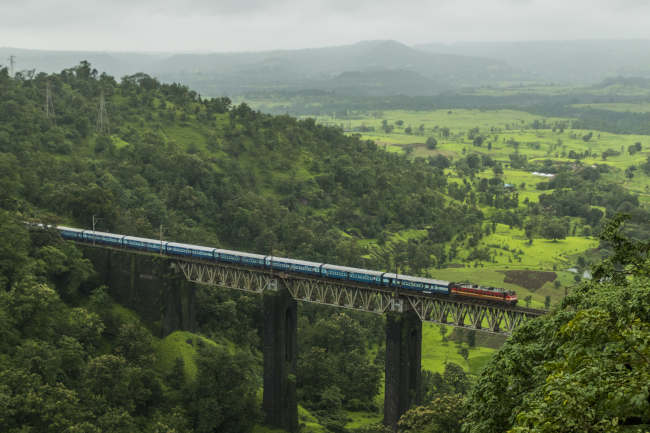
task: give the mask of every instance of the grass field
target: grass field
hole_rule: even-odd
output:
[[[491,358],[495,350],[487,347],[470,347],[465,343],[460,343],[450,340],[444,341],[440,329],[440,325],[428,323],[423,323],[422,352],[422,369],[434,372],[443,373],[446,362],[452,362],[461,366],[469,374],[473,376],[479,375],[483,368]],[[466,361],[459,353],[460,347],[466,347],[470,353]],[[452,331],[452,327],[446,326],[447,337]]]
[[[428,111],[389,110],[372,113],[354,113],[347,118],[321,117],[315,119],[321,123],[340,126],[351,134],[360,134],[363,139],[373,140],[388,151],[405,153],[413,157],[427,157],[439,154],[455,159],[471,152],[487,155],[503,164],[503,181],[517,187],[520,206],[525,206],[525,200],[537,202],[541,194],[550,192],[538,190],[536,185],[549,179],[529,172],[511,168],[509,155],[516,152],[527,156],[529,161],[550,160],[574,164],[575,160],[569,158],[570,152],[590,154],[579,162],[584,165],[607,164],[612,170],[604,177],[638,195],[641,203],[650,205],[650,178],[639,171],[629,180],[624,173],[626,168],[644,163],[650,155],[650,137],[641,135],[626,135],[569,128],[571,119],[550,118],[514,110],[440,109]],[[531,246],[522,230],[499,224],[496,231],[482,239],[480,246],[489,248],[494,254],[494,262],[467,263],[466,254],[461,253],[452,263],[452,267],[444,269],[427,269],[426,273],[442,279],[460,281],[473,281],[515,289],[521,299],[531,295],[531,307],[543,307],[547,295],[555,302],[565,295],[565,287],[575,284],[575,274],[568,271],[577,256],[590,254],[598,245],[598,240],[592,237],[582,237],[580,230],[574,235],[558,241],[535,239]],[[558,289],[550,280],[536,290],[503,282],[507,270],[553,271],[562,287]],[[595,104],[593,108],[624,111],[650,112],[650,103],[634,104]],[[426,230],[407,230],[393,235],[390,242],[426,237]],[[474,146],[467,134],[474,127],[485,139],[481,146]],[[429,136],[437,139],[437,147],[432,151],[424,145]],[[639,141],[643,151],[630,155],[627,148]],[[461,182],[452,170],[447,170],[448,182]],[[558,91],[554,86],[543,86],[532,93]],[[601,158],[605,150],[617,151],[618,155]],[[393,130],[387,134],[382,127],[382,122],[392,126]],[[493,173],[487,169],[478,177],[492,177]],[[483,213],[489,216],[493,209],[482,206]],[[372,246],[376,243],[372,239],[363,241],[364,245]],[[571,225],[579,227],[580,219],[571,219]],[[511,91],[519,91],[515,85]],[[505,89],[493,89],[498,93]]]
[[[321,123],[340,126],[350,133],[359,133],[363,139],[373,140],[390,152],[407,152],[413,157],[426,157],[441,154],[451,158],[458,158],[471,151],[490,156],[504,165],[504,180],[515,185],[527,184],[520,195],[521,199],[536,200],[539,193],[533,186],[545,180],[525,171],[509,169],[509,155],[516,152],[527,156],[529,161],[550,160],[568,163],[575,163],[574,159],[569,158],[570,152],[583,153],[588,151],[590,155],[580,160],[583,165],[606,164],[615,169],[607,176],[638,195],[641,203],[650,204],[650,178],[638,172],[631,180],[623,174],[626,168],[644,163],[650,155],[650,137],[642,135],[610,133],[569,128],[571,119],[549,118],[515,110],[441,109],[428,111],[387,110],[374,115],[368,114],[355,114],[348,119],[340,119],[324,116],[315,119]],[[620,104],[593,104],[606,109],[646,112],[650,111],[650,103]],[[486,139],[480,147],[474,146],[466,135],[474,127]],[[638,142],[642,144],[642,151],[631,155],[627,152],[628,147]],[[435,137],[438,143],[434,151],[424,145],[428,137]],[[382,120],[395,127],[389,134],[382,131]],[[602,154],[609,149],[620,153],[603,159]],[[553,131],[552,125],[564,123],[565,128]],[[443,135],[443,128],[449,128],[449,136]],[[533,128],[534,121],[538,122],[538,129]],[[590,133],[592,138],[584,140]],[[412,133],[406,133],[410,126]]]
[[[156,368],[167,375],[171,372],[177,358],[183,359],[185,377],[192,381],[196,378],[198,371],[196,363],[197,348],[199,344],[203,344],[216,346],[216,342],[186,331],[175,331],[164,338],[155,341],[154,346],[156,354]]]

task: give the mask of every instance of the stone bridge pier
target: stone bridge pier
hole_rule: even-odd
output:
[[[297,303],[285,288],[279,287],[277,291],[265,291],[263,297],[264,328],[263,343],[264,367],[263,408],[266,424],[293,433],[298,431],[298,420],[296,390],[297,345]]]
[[[411,407],[420,403],[421,397],[421,358],[422,336],[422,322],[414,311],[408,311],[403,313],[393,312],[387,313],[386,322],[386,344],[385,377],[384,424],[396,431],[399,418]]]

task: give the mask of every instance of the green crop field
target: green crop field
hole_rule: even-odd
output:
[[[650,137],[643,135],[621,134],[570,128],[572,119],[545,117],[515,110],[439,109],[428,111],[388,110],[369,113],[352,113],[347,118],[317,117],[317,122],[341,127],[350,134],[360,134],[363,139],[372,140],[389,151],[405,153],[412,158],[434,156],[440,154],[456,159],[470,153],[486,154],[503,165],[502,181],[516,187],[521,208],[526,201],[537,202],[541,194],[550,192],[537,189],[537,183],[549,181],[546,177],[510,167],[510,154],[517,153],[524,155],[532,162],[546,160],[575,164],[575,159],[570,158],[571,152],[586,154],[579,162],[584,165],[607,164],[612,169],[604,176],[610,181],[621,185],[638,195],[641,203],[650,206],[650,181],[647,176],[639,175],[629,179],[624,172],[628,167],[641,165],[650,155]],[[556,303],[565,293],[565,287],[575,284],[575,274],[569,271],[575,258],[580,255],[588,255],[598,247],[598,239],[588,236],[581,236],[580,230],[565,239],[554,241],[536,238],[530,245],[523,230],[498,224],[495,231],[482,239],[479,246],[489,248],[494,254],[493,262],[469,262],[463,252],[445,269],[425,269],[424,274],[455,281],[475,281],[487,284],[515,289],[522,300],[529,295],[531,307],[543,308],[547,295]],[[545,281],[541,287],[533,289],[505,281],[508,270],[551,271],[563,287],[557,288],[554,281]],[[608,110],[650,112],[650,103],[637,104],[597,104]],[[426,237],[426,230],[407,230],[393,235],[388,241],[395,242]],[[484,137],[483,143],[476,147],[467,134],[477,127],[477,134]],[[627,148],[637,142],[642,144],[642,151],[630,155]],[[446,170],[449,182],[463,182],[452,170]],[[437,147],[432,150],[425,145],[428,136],[437,139]],[[362,241],[364,245],[379,248],[373,238]],[[492,171],[483,171],[477,177],[493,177]],[[482,206],[481,210],[488,216],[493,212],[492,208]],[[571,219],[572,226],[579,229],[580,219]],[[606,159],[602,155],[607,151],[611,154]],[[393,129],[386,133],[385,124]],[[552,87],[537,90],[553,91]]]

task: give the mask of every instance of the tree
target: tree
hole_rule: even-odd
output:
[[[557,309],[518,328],[486,367],[471,394],[466,429],[467,433],[494,433],[508,431],[520,433],[546,432],[565,433],[580,431],[606,432],[643,431],[650,422],[650,403],[646,386],[650,381],[650,345],[644,342],[650,341],[650,278],[649,241],[636,241],[623,236],[621,216],[606,223],[601,238],[612,250],[612,255],[599,266],[594,279],[583,282],[564,299]]]
[[[461,433],[462,421],[467,412],[467,408],[465,400],[463,396],[459,394],[441,395],[428,404],[410,409],[400,419],[398,424],[400,432],[409,433]]]
[[[426,141],[426,147],[430,150],[434,150],[437,146],[438,142],[437,141],[434,137],[428,137]]]
[[[532,245],[534,237],[535,229],[535,224],[532,222],[530,222],[525,225],[524,229],[526,238],[528,239],[528,243]]]
[[[566,238],[568,231],[567,224],[558,218],[547,218],[543,220],[541,228],[541,235],[547,239],[551,239],[555,241]]]
[[[470,348],[475,347],[476,343],[476,331],[470,330],[467,335],[467,341]]]
[[[307,407],[324,409],[322,401],[327,389],[335,386],[340,398],[341,404],[347,407],[349,405],[370,407],[374,396],[378,394],[381,377],[381,369],[368,359],[366,348],[366,335],[359,323],[347,314],[339,312],[319,319],[312,325],[301,328],[299,347],[306,347],[298,354],[298,365],[297,386]],[[334,395],[331,388],[329,395]]]
[[[16,282],[21,279],[25,272],[25,265],[28,260],[29,237],[25,226],[16,221],[14,217],[4,210],[0,210],[0,237],[3,241],[0,244],[0,290],[4,290],[10,287]]]
[[[256,396],[258,386],[256,382],[256,376],[253,370],[255,361],[251,354],[238,349],[234,354],[230,354],[228,348],[217,346],[205,345],[199,348],[198,367],[198,376],[201,380],[196,380],[190,388],[188,395],[188,403],[194,423],[194,430],[198,433],[205,433],[217,431],[239,432],[243,433],[248,431],[260,416]]]
[[[447,335],[448,330],[446,325],[440,324],[439,327],[439,331],[443,342],[446,342],[447,340],[446,333]]]
[[[642,150],[642,146],[640,142],[636,142],[635,144],[628,146],[628,152],[630,155],[634,155],[636,153],[641,151]]]

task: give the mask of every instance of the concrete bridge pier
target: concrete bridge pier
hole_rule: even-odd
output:
[[[384,424],[396,431],[399,418],[411,407],[420,403],[421,397],[421,355],[422,333],[422,322],[414,311],[408,311],[403,313],[391,312],[387,313],[386,330],[385,390],[384,411]]]
[[[298,420],[296,390],[297,347],[297,303],[290,295],[286,288],[280,288],[276,291],[265,291],[263,298],[264,326],[264,373],[263,406],[266,424],[293,433],[298,431]]]

